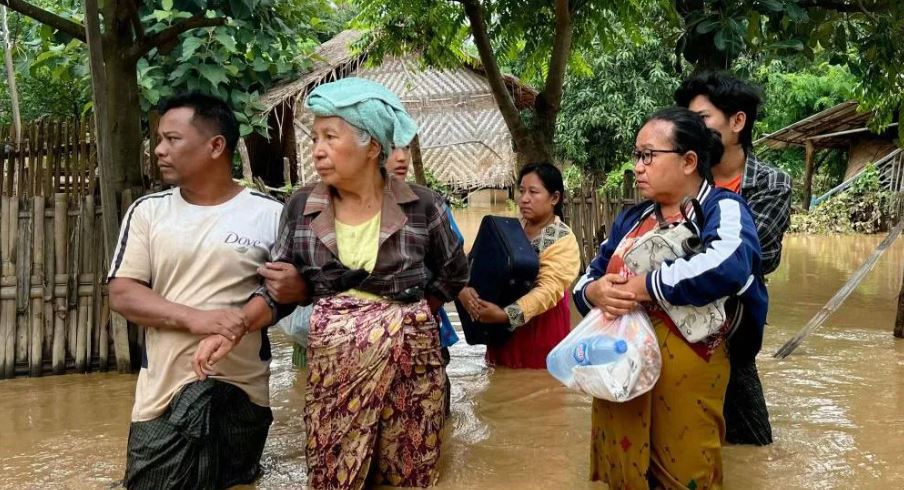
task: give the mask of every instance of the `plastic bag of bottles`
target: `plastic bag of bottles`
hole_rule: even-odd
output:
[[[659,377],[662,363],[658,341],[651,323],[645,311],[639,308],[626,315],[612,319],[606,319],[601,310],[595,308],[547,355],[547,367],[552,375],[567,387],[601,399],[617,402],[628,401],[652,389]],[[603,345],[612,352],[597,355],[606,362],[595,364],[582,360],[582,353],[588,344]],[[600,342],[600,337],[622,340],[627,344],[624,350],[617,342],[607,341]]]
[[[310,331],[310,320],[313,309],[313,305],[300,306],[295,309],[292,314],[281,319],[274,327],[282,331],[303,347],[307,347],[308,341],[308,335]]]

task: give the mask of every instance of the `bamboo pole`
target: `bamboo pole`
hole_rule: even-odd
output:
[[[7,196],[13,196],[15,173],[16,168],[14,152],[15,148],[6,142],[0,142],[3,146],[3,157],[0,161],[4,171],[2,182],[3,194]]]
[[[41,376],[43,369],[44,310],[44,210],[45,206],[43,197],[36,195],[33,199],[33,240],[32,271],[30,295],[31,303],[31,316],[32,320],[30,341],[29,372],[32,377]]]
[[[90,159],[88,143],[90,128],[89,124],[91,120],[82,119],[81,130],[79,135],[80,145],[80,154],[82,186],[82,195],[87,195],[89,190],[89,175]]]
[[[79,313],[76,348],[76,371],[81,372],[87,371],[88,363],[91,350],[92,297],[93,273],[92,247],[82,246],[80,259],[82,271],[78,276],[78,283]],[[83,199],[82,221],[84,225],[80,239],[84,245],[89,244],[94,236],[94,207],[93,196],[88,195]]]
[[[802,342],[806,336],[825,322],[849,296],[872,269],[885,250],[890,246],[901,233],[904,228],[904,220],[902,220],[886,237],[859,268],[855,271],[844,285],[836,293],[799,332],[781,347],[772,357],[783,359],[792,353]]]
[[[15,178],[14,187],[15,191],[11,194],[21,197],[25,195],[26,181],[25,163],[26,145],[26,139],[24,136],[23,139],[16,147],[17,152],[16,155],[16,165],[17,169],[14,173]]]
[[[4,379],[13,375],[7,376],[7,340],[10,329],[14,322],[7,320],[8,312],[15,312],[14,298],[15,291],[14,282],[8,285],[8,278],[10,266],[9,255],[10,242],[9,237],[10,226],[9,225],[10,197],[4,193],[0,199],[0,272],[0,309],[0,379]],[[10,347],[9,352],[10,358],[14,360],[14,347]],[[12,295],[13,301],[9,300]]]
[[[72,180],[72,151],[70,143],[71,141],[71,126],[68,121],[63,123],[62,148],[62,155],[61,170],[62,178],[65,183],[63,187],[68,196],[71,196]],[[70,201],[70,205],[75,204]]]
[[[54,324],[52,362],[52,370],[54,374],[64,374],[66,366],[66,346],[67,294],[67,236],[68,214],[67,197],[65,193],[56,193],[54,201],[54,236],[55,268],[53,296],[54,300]]]
[[[51,167],[52,178],[50,184],[50,190],[46,195],[49,197],[54,195],[59,192],[60,186],[60,137],[61,123],[57,121],[52,124],[52,137],[50,145]]]
[[[83,224],[83,206],[79,205],[75,218],[75,224],[69,231],[69,248],[67,257],[69,268],[67,286],[68,291],[67,298],[68,315],[67,334],[67,343],[69,355],[72,359],[76,359],[77,351],[78,325],[78,278],[80,271],[81,240]],[[70,195],[76,192],[75,187],[70,187]]]
[[[42,303],[44,310],[43,320],[44,324],[43,359],[52,362],[53,337],[55,324],[54,317],[54,281],[56,272],[55,245],[56,241],[54,232],[55,204],[54,200],[42,197],[45,207],[43,228],[44,232],[44,260],[43,293]],[[53,174],[49,170],[45,173],[46,177],[45,182],[52,180]]]
[[[87,194],[94,196],[98,182],[97,174],[98,162],[98,150],[96,144],[96,135],[89,135],[90,131],[93,131],[96,126],[92,115],[90,122],[86,129],[86,146],[88,178],[87,185]],[[89,139],[93,137],[93,142]]]
[[[18,197],[7,195],[3,202],[4,209],[6,238],[2,258],[2,278],[0,278],[0,288],[3,305],[3,314],[0,320],[4,326],[5,332],[4,338],[0,338],[5,344],[6,357],[2,369],[4,378],[12,378],[14,374],[16,354],[15,348],[17,324],[17,278],[16,274],[18,215]],[[14,169],[13,164],[10,169]]]
[[[31,275],[33,256],[34,221],[32,217],[32,210],[28,209],[20,218],[25,217],[24,226],[20,225],[18,231],[18,257],[16,270],[18,283],[17,294],[17,318],[16,363],[28,363],[29,353],[29,343],[31,326],[30,309]],[[28,205],[29,201],[27,198],[22,201]]]
[[[102,294],[102,303],[100,317],[100,330],[98,351],[99,361],[99,369],[104,372],[109,371],[109,331],[110,315],[109,298],[108,294]]]
[[[103,311],[104,304],[103,297],[105,293],[104,282],[105,260],[104,253],[95,253],[91,254],[93,261],[92,271],[94,275],[91,287],[92,303],[92,344],[93,348],[89,356],[89,364],[93,365],[95,357],[99,360],[100,355],[101,339],[107,328],[107,324],[103,318]],[[103,251],[103,240],[102,233],[93,233],[92,251]],[[98,212],[103,210],[98,205],[94,215],[95,220],[94,229],[97,230],[103,226],[101,214]]]

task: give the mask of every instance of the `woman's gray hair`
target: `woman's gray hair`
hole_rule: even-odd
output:
[[[346,121],[345,122],[355,133],[359,146],[366,147],[374,138],[370,133],[365,130],[358,127]],[[379,156],[379,164],[381,167],[385,165],[386,158],[382,151]]]
[[[363,147],[368,145],[373,137],[365,130],[358,127],[349,123],[347,123],[354,132],[355,132],[359,145]]]

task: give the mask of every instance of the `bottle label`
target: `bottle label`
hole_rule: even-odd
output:
[[[573,353],[574,360],[580,365],[584,365],[587,363],[588,345],[586,342],[579,342],[575,347]]]

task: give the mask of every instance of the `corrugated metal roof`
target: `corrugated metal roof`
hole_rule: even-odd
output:
[[[858,101],[847,101],[808,117],[771,134],[765,136],[755,141],[754,145],[764,144],[773,149],[782,149],[790,145],[799,146],[804,146],[806,140],[815,136],[823,135],[862,128],[866,127],[872,116],[872,112],[858,112]],[[839,148],[848,146],[852,138],[858,137],[857,133],[850,135],[840,135],[835,137],[814,139],[813,143],[815,148]]]

